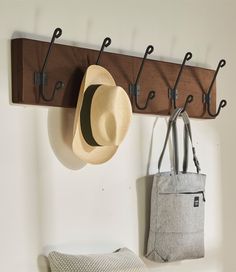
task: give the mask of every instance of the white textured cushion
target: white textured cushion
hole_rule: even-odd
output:
[[[107,254],[101,254],[79,255],[70,255],[57,252],[54,251],[50,253],[48,257],[50,265],[52,272],[113,272],[142,272],[147,271],[145,265],[140,258],[133,253],[133,252],[126,248],[122,248],[113,253]]]

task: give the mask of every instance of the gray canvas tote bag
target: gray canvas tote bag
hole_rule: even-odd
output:
[[[161,262],[169,262],[186,259],[192,259],[204,257],[204,217],[205,195],[205,182],[206,176],[200,173],[200,166],[193,146],[191,130],[189,119],[186,112],[181,113],[182,107],[174,111],[169,120],[164,146],[158,162],[158,173],[154,175],[151,198],[150,232],[149,233],[146,257],[152,261]],[[181,173],[178,168],[178,150],[176,120],[180,115],[184,122],[184,151],[183,170]],[[173,170],[169,172],[160,172],[161,165],[170,134],[172,129],[173,145],[174,155],[172,159]],[[194,163],[196,167],[196,173],[187,172],[188,160],[188,138],[191,143]]]

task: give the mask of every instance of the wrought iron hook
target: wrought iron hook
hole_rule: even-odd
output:
[[[52,93],[50,97],[48,99],[44,94],[44,86],[46,85],[47,79],[47,75],[45,71],[49,56],[51,52],[52,46],[56,38],[59,38],[62,34],[62,29],[60,28],[56,28],[53,33],[53,34],[44,62],[41,71],[35,73],[35,83],[38,87],[39,85],[39,94],[43,99],[44,100],[48,102],[53,100],[53,99],[55,95],[56,91],[64,87],[64,83],[62,81],[58,81],[56,82]]]
[[[188,61],[192,58],[192,54],[191,52],[187,52],[184,58],[176,80],[173,89],[170,89],[169,96],[171,99],[172,100],[174,109],[176,109],[177,105],[176,107],[177,92],[177,89],[181,75],[182,75],[183,69],[185,65],[186,61]],[[187,104],[192,102],[193,98],[191,99],[188,98],[192,95],[189,95],[186,100],[184,107],[186,108]]]
[[[182,112],[181,110],[182,114],[185,110],[186,112],[186,109],[189,103],[190,104],[193,100],[193,95],[188,95],[185,101],[185,102]]]
[[[208,113],[211,117],[215,117],[218,116],[221,110],[221,108],[223,108],[227,105],[227,101],[225,99],[221,100],[220,104],[219,105],[216,113],[214,114],[211,113],[210,109],[211,93],[213,85],[215,81],[220,68],[222,68],[226,65],[226,61],[223,59],[221,59],[218,65],[214,75],[211,83],[207,93],[204,96],[204,101],[207,107],[207,111]]]
[[[145,103],[144,106],[140,106],[138,103],[138,99],[137,97],[139,93],[140,89],[139,85],[138,84],[140,78],[144,65],[144,63],[147,57],[147,55],[151,54],[154,50],[154,47],[151,45],[149,45],[146,49],[144,56],[142,60],[142,62],[138,73],[137,76],[136,80],[134,84],[130,84],[130,93],[134,96],[135,104],[136,108],[137,108],[140,110],[144,110],[147,108],[149,100],[153,99],[155,96],[155,91],[151,91],[149,92]]]
[[[99,53],[96,63],[96,65],[98,65],[100,60],[101,55],[104,50],[104,48],[109,46],[111,43],[111,38],[107,37],[104,39],[104,40]]]

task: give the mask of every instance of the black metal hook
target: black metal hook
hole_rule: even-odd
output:
[[[182,75],[183,69],[185,65],[186,61],[190,60],[192,58],[192,54],[191,52],[187,52],[185,55],[184,59],[182,63],[176,80],[173,89],[170,89],[169,92],[169,96],[174,104],[172,104],[174,108],[175,110],[177,106],[176,105],[177,93],[177,89],[181,75]],[[188,104],[192,102],[193,101],[193,97],[194,96],[190,95],[186,98],[185,104],[183,109],[185,110]]]
[[[185,102],[182,112],[181,110],[182,114],[185,110],[186,112],[186,109],[189,103],[190,104],[193,100],[193,95],[188,95],[185,101]]]
[[[47,79],[47,75],[45,71],[49,56],[51,52],[52,46],[56,38],[59,38],[62,34],[62,29],[60,28],[56,28],[53,33],[53,35],[47,52],[42,68],[40,72],[35,72],[35,83],[38,87],[39,85],[39,94],[46,102],[52,101],[55,95],[56,91],[64,87],[64,83],[61,81],[57,81],[55,85],[52,93],[50,97],[48,99],[44,94],[44,86],[46,85]]]
[[[214,75],[211,83],[207,93],[205,94],[204,95],[204,102],[207,106],[207,110],[208,114],[212,117],[214,117],[218,116],[221,110],[221,108],[223,108],[227,105],[227,101],[225,99],[221,100],[221,101],[218,107],[216,114],[212,114],[210,110],[211,94],[212,88],[215,81],[220,68],[222,68],[226,65],[226,61],[223,59],[221,59],[218,65]]]
[[[97,66],[99,63],[99,62],[101,55],[104,50],[104,48],[109,46],[111,43],[111,38],[107,37],[104,39],[104,40],[102,45],[97,59],[96,64]]]
[[[138,101],[137,97],[139,93],[140,89],[139,85],[138,84],[141,74],[143,69],[144,63],[147,57],[147,55],[151,54],[154,50],[154,47],[151,45],[149,45],[146,49],[138,74],[136,80],[134,84],[130,84],[130,93],[134,96],[135,102],[135,106],[140,110],[144,110],[147,108],[149,100],[153,99],[155,96],[155,91],[150,91],[147,98],[144,106],[140,106],[138,105]]]

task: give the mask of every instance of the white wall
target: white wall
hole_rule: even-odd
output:
[[[134,115],[128,135],[112,160],[100,166],[83,165],[73,158],[67,145],[62,143],[61,134],[65,128],[65,119],[69,128],[72,121],[73,112],[39,107],[24,107],[10,104],[11,82],[10,41],[11,37],[50,37],[55,27],[60,26],[63,30],[62,42],[87,45],[98,49],[105,35],[112,37],[113,42],[109,50],[142,56],[147,44],[152,43],[156,48],[153,58],[180,63],[185,53],[191,49],[193,53],[192,65],[215,69],[220,58],[226,58],[227,66],[220,71],[217,82],[219,99],[224,96],[228,101],[228,105],[216,120],[192,120],[193,131],[203,172],[207,174],[206,229],[205,227],[206,255],[205,259],[179,262],[171,264],[155,264],[147,262],[152,271],[173,271],[232,272],[236,271],[235,247],[236,241],[235,195],[236,183],[233,177],[233,170],[235,166],[235,120],[234,116],[236,56],[235,19],[236,2],[232,0],[190,0],[110,1],[106,0],[94,1],[73,0],[69,1],[17,0],[0,0],[0,122],[1,126],[0,143],[1,186],[0,195],[0,270],[6,272],[31,272],[38,271],[38,266],[42,266],[40,255],[47,253],[51,248],[71,253],[108,252],[120,246],[125,246],[143,255],[146,213],[146,197],[150,189],[150,182],[140,178],[146,175],[150,142],[155,116]],[[158,118],[155,131],[153,156],[151,162],[151,170],[155,171],[165,128],[165,118]],[[69,168],[81,168],[76,171]],[[164,165],[168,167],[167,158]]]

